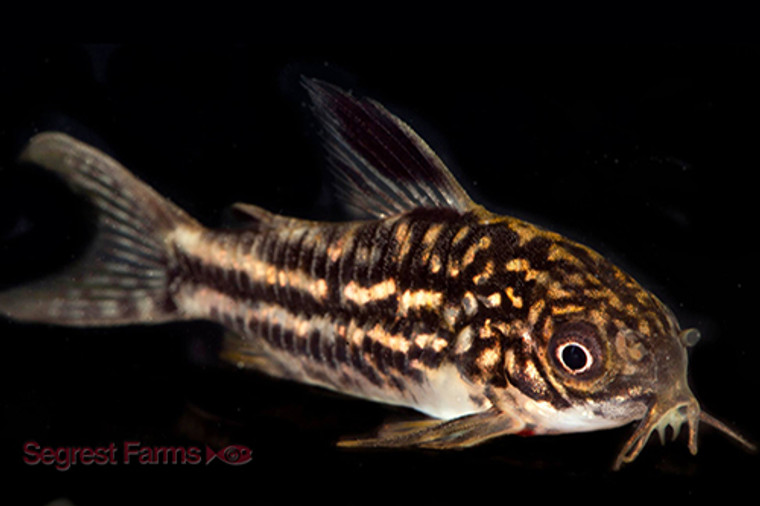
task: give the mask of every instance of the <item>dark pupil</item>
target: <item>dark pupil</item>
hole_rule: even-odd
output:
[[[562,360],[566,367],[572,370],[579,370],[586,366],[587,362],[587,357],[585,352],[580,346],[574,345],[567,345],[562,351]]]

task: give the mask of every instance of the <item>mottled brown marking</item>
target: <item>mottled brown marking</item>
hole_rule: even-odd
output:
[[[513,306],[518,309],[523,308],[523,300],[520,296],[515,294],[514,288],[510,286],[505,288],[505,293]]]
[[[470,230],[470,226],[462,226],[454,236],[451,243],[451,246],[456,246],[469,234]]]

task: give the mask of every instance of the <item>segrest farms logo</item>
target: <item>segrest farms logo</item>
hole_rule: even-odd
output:
[[[216,460],[231,465],[244,465],[252,460],[251,450],[247,446],[235,444],[216,450],[207,446],[203,448],[196,446],[155,446],[145,445],[138,441],[125,441],[120,444],[112,442],[106,445],[96,446],[44,446],[35,441],[29,441],[23,444],[23,461],[29,466],[51,466],[60,471],[67,471],[76,466],[151,465],[155,466],[198,465],[203,464],[207,465]]]

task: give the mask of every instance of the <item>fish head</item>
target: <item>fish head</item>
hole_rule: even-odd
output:
[[[624,380],[628,385],[628,392],[639,392],[646,407],[646,412],[617,456],[614,468],[619,469],[623,464],[633,462],[641,452],[653,433],[657,432],[662,443],[666,442],[668,429],[672,432],[671,440],[675,441],[684,425],[688,426],[688,446],[691,454],[696,455],[698,448],[697,440],[699,423],[703,422],[719,430],[751,452],[756,452],[756,447],[733,429],[704,411],[688,385],[688,361],[687,350],[700,340],[701,334],[698,329],[690,328],[663,335],[633,336],[635,343],[648,342],[648,346],[629,345],[630,333],[616,344],[618,355],[628,355],[633,371],[630,378]],[[663,306],[665,312],[675,321],[669,311]]]
[[[688,360],[687,349],[699,341],[700,333],[694,328],[663,334],[644,335],[627,330],[618,335],[615,342],[616,354],[624,365],[617,378],[615,386],[628,394],[631,399],[636,398],[646,406],[646,410],[633,433],[625,443],[615,462],[615,469],[634,460],[641,452],[653,433],[657,432],[663,445],[666,440],[668,428],[672,431],[672,440],[676,439],[685,424],[688,428],[688,443],[691,454],[697,454],[697,433],[702,408],[688,385]]]
[[[670,309],[629,275],[592,250],[555,234],[535,234],[536,239],[529,241],[518,254],[524,261],[514,262],[514,271],[521,270],[525,280],[532,281],[531,290],[524,292],[526,310],[523,318],[508,326],[512,336],[505,352],[504,367],[508,385],[516,386],[523,398],[522,409],[533,416],[539,433],[581,432],[622,426],[634,422],[639,423],[617,458],[615,468],[635,460],[655,431],[664,443],[669,426],[675,439],[684,425],[688,426],[688,444],[691,452],[696,453],[699,421],[713,426],[750,449],[755,448],[734,431],[702,410],[688,383],[688,350],[699,341],[700,333],[695,329],[682,329]]]

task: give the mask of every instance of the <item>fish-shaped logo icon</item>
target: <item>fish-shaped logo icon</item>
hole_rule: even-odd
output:
[[[212,461],[217,459],[229,465],[243,465],[249,463],[252,459],[251,450],[246,446],[238,444],[233,444],[216,451],[206,445],[206,462],[207,466]]]

